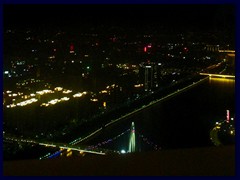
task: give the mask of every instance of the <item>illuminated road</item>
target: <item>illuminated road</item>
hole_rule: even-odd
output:
[[[71,150],[78,151],[82,153],[87,153],[103,155],[107,154],[102,150],[102,149],[98,151],[97,150],[93,151],[91,150],[87,150],[87,148],[78,146],[70,145],[68,143],[68,145],[61,143],[42,142],[38,142],[33,140],[23,139],[7,137],[4,137],[4,140],[7,141],[14,141],[20,143],[29,143],[42,146],[49,147],[53,147],[60,148],[62,150],[66,149],[67,150]]]
[[[217,52],[230,53],[235,53],[235,50],[220,50]]]
[[[199,74],[202,75],[207,75],[211,77],[215,77],[228,78],[234,78],[236,77],[232,75],[228,75],[216,74],[202,73]]]

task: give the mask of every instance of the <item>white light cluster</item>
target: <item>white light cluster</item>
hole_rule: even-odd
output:
[[[72,90],[64,90],[63,92],[64,94],[68,94],[72,92]]]
[[[12,108],[18,106],[25,106],[29,104],[31,104],[38,101],[36,98],[33,98],[31,99],[17,103],[18,104],[12,104],[5,106],[8,108]]]
[[[58,91],[62,91],[64,89],[61,87],[57,87],[53,90]]]
[[[136,84],[138,85],[134,85],[134,87],[142,87],[144,85],[142,84]]]
[[[15,104],[11,104],[6,106],[8,108],[12,108],[17,106]]]
[[[73,95],[74,98],[81,97],[84,95],[88,94],[87,93],[86,91],[82,92],[83,93],[80,92]]]
[[[15,104],[18,106],[26,106],[26,105],[39,101],[35,98],[31,98],[31,99]]]
[[[59,100],[63,101],[67,101],[71,98],[65,97],[64,97]]]
[[[79,97],[80,97],[84,94],[80,93],[77,93],[73,95],[74,98]]]
[[[41,106],[45,106],[46,107],[50,105],[55,105],[55,104],[63,101],[67,101],[71,98],[65,97],[64,97],[60,99],[54,99],[52,100],[47,103],[42,103]]]
[[[103,90],[99,93],[108,93],[108,91],[107,90]]]
[[[14,93],[12,94],[8,94],[9,97],[15,97],[19,95],[15,93]]]
[[[45,89],[47,90],[37,91],[36,93],[41,95],[51,93],[55,93],[51,90]]]

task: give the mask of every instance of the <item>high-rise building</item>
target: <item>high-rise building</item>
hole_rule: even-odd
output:
[[[153,89],[158,87],[158,67],[157,63],[153,62],[147,62],[149,63],[144,63],[142,66],[144,70],[144,87],[145,91],[152,91]]]

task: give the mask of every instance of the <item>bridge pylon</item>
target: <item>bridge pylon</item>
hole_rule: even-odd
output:
[[[135,136],[135,127],[134,122],[132,122],[131,127],[130,135],[129,142],[129,150],[128,151],[129,153],[137,151],[136,150],[136,146],[135,148],[136,143]]]

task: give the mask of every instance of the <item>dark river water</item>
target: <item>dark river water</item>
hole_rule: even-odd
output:
[[[164,149],[189,148],[195,147],[212,146],[213,145],[209,137],[209,133],[216,121],[225,119],[226,115],[226,109],[230,110],[230,116],[235,117],[235,80],[231,79],[215,78],[210,78],[210,79],[175,96],[150,107],[134,115],[103,130],[103,132],[93,139],[85,143],[89,145],[98,145],[98,147],[116,150],[122,150],[120,149],[128,150],[130,133],[129,128],[131,127],[131,123],[135,122],[136,151],[144,151],[153,150],[155,146]],[[124,131],[125,133],[121,135]]]

